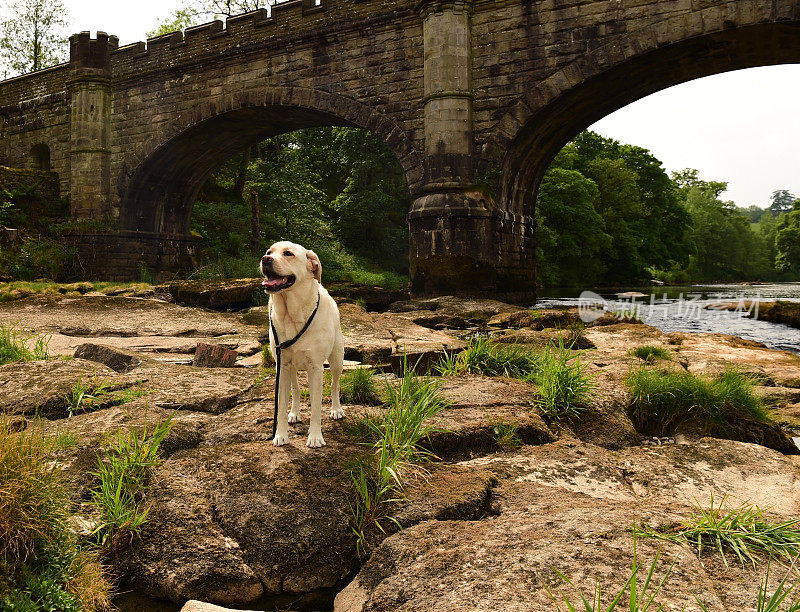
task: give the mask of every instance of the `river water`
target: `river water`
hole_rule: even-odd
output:
[[[580,289],[543,289],[534,308],[546,308],[554,306],[577,306],[587,313],[589,303],[596,303],[606,309],[614,311],[633,312],[646,323],[667,332],[679,331],[688,332],[708,332],[729,334],[760,342],[771,348],[785,350],[800,354],[800,330],[783,325],[747,317],[747,307],[757,303],[777,300],[800,301],[800,282],[756,285],[724,284],[657,287],[638,287],[619,289],[592,289],[586,292]],[[742,312],[730,312],[707,309],[709,305],[742,301]]]

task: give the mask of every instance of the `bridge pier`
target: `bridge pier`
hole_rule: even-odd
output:
[[[410,236],[411,290],[415,295],[451,294],[496,296],[524,302],[535,298],[534,239],[534,218],[509,213],[500,206],[493,196],[475,185],[474,158],[471,20],[472,0],[421,0],[416,6],[423,22],[424,64],[425,184],[413,202],[409,216]]]
[[[70,36],[70,78],[67,84],[70,94],[70,202],[71,216],[76,219],[95,219],[111,212],[110,162],[111,152],[109,144],[111,125],[111,103],[112,97],[110,52],[118,46],[117,37],[98,32],[96,39],[91,39],[89,31]]]

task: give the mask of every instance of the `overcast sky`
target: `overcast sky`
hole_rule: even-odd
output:
[[[699,169],[701,178],[728,182],[730,189],[722,196],[742,206],[756,205],[767,206],[773,191],[785,188],[800,197],[800,65],[786,65],[733,72],[697,80],[656,93],[616,112],[594,125],[592,129],[606,136],[650,149],[669,171],[690,167]],[[144,39],[149,31],[182,4],[182,0],[138,0],[133,3],[113,1],[63,0],[69,11],[68,20],[72,32],[102,30],[118,36],[122,45]]]

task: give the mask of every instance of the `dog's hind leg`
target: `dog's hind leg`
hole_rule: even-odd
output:
[[[291,408],[288,415],[288,423],[293,424],[301,421],[300,407],[301,405],[301,393],[298,378],[298,370],[293,364],[290,368],[291,392]]]
[[[332,403],[330,415],[331,418],[337,420],[344,418],[345,413],[340,404],[340,379],[343,369],[344,347],[343,336],[339,333],[334,344],[334,347],[328,359],[330,365],[331,377],[331,399]]]
[[[311,406],[311,412],[309,432],[306,444],[308,447],[317,448],[325,445],[321,429],[322,392],[323,374],[323,369],[321,364],[314,364],[308,368],[308,376],[310,392]]]

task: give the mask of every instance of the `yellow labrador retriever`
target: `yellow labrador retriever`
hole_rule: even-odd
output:
[[[323,369],[324,361],[328,360],[332,377],[331,386],[331,418],[338,420],[345,416],[339,398],[339,382],[343,367],[344,342],[337,305],[321,284],[322,267],[318,256],[312,251],[292,242],[277,242],[271,246],[261,260],[260,266],[264,279],[261,284],[270,296],[269,304],[271,323],[269,338],[271,351],[277,362],[275,331],[281,344],[301,336],[289,347],[282,349],[276,430],[273,442],[275,446],[285,445],[288,439],[288,424],[300,421],[300,391],[297,376],[298,370],[307,370],[310,390],[311,418],[306,446],[316,448],[325,445],[321,429]],[[289,384],[291,384],[292,406],[288,412]]]

